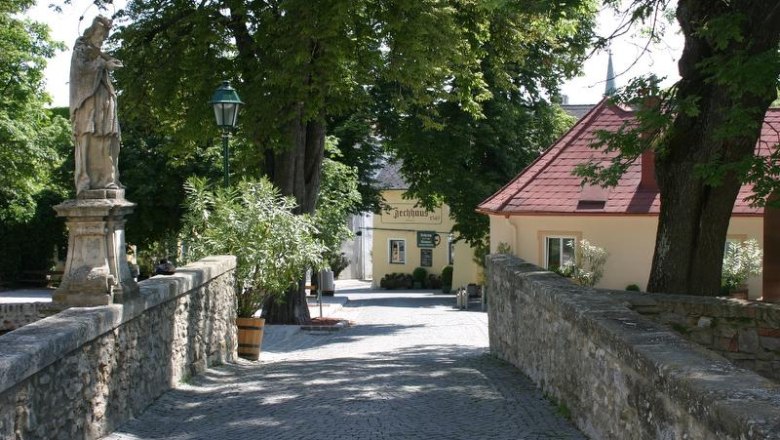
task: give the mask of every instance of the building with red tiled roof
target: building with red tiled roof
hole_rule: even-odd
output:
[[[491,248],[494,252],[500,243],[508,243],[515,254],[528,261],[546,268],[564,264],[573,257],[572,245],[583,238],[606,249],[610,254],[600,287],[622,289],[631,283],[644,287],[647,283],[654,247],[660,201],[654,176],[652,153],[647,153],[631,165],[615,187],[607,188],[581,184],[581,178],[572,174],[575,166],[592,160],[607,162],[617,153],[609,153],[592,148],[599,130],[614,131],[633,120],[633,112],[610,104],[605,99],[593,108],[573,127],[509,183],[479,205],[478,211],[490,216]],[[752,194],[752,186],[744,185],[735,204],[728,234],[730,239],[739,240],[754,238],[763,243],[763,208],[751,207],[746,198]],[[757,147],[760,154],[766,154],[780,142],[780,109],[769,109]],[[751,298],[761,294],[761,278],[750,279]]]

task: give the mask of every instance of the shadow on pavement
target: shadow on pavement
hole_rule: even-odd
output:
[[[150,439],[155,438],[200,439],[234,438],[275,439],[578,439],[585,438],[567,421],[556,414],[553,405],[547,401],[529,380],[510,365],[487,354],[484,348],[416,345],[403,350],[375,352],[366,357],[348,357],[320,360],[292,360],[268,365],[228,365],[209,371],[193,380],[192,386],[170,392],[160,398],[151,411],[127,423],[119,432],[128,433],[129,438]]]
[[[274,326],[268,326],[263,339],[262,352],[271,353],[286,353],[322,347],[330,344],[345,343],[362,339],[368,336],[389,335],[402,332],[409,329],[423,327],[423,325],[405,325],[359,324],[337,332],[324,332],[297,330],[297,326],[288,326],[292,328],[275,329]],[[295,343],[290,343],[289,338],[295,338]]]

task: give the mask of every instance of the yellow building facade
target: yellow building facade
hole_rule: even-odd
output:
[[[604,276],[596,287],[621,290],[634,283],[644,290],[648,282],[654,250],[658,219],[655,215],[634,216],[570,215],[490,215],[490,226],[491,252],[495,253],[502,242],[511,246],[512,253],[533,264],[547,269],[549,259],[547,245],[551,238],[573,239],[576,243],[583,239],[606,250],[609,254],[604,270]],[[756,216],[731,217],[727,239],[739,241],[755,238],[759,243],[763,242],[763,218]],[[750,298],[762,297],[762,275],[757,275],[748,280]]]
[[[382,192],[387,208],[374,216],[372,230],[372,275],[374,287],[379,287],[380,280],[388,273],[412,273],[416,267],[422,267],[432,274],[441,275],[443,267],[453,264],[453,275],[452,288],[454,289],[478,282],[480,268],[473,260],[473,249],[463,242],[451,243],[450,232],[453,226],[448,205],[443,205],[431,211],[416,206],[415,200],[403,199],[404,189],[387,189]]]

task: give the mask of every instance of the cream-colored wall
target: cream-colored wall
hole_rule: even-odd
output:
[[[471,283],[475,283],[479,284],[479,276],[481,269],[474,261],[474,253],[472,248],[462,241],[458,241],[454,246],[454,256],[452,288],[455,289],[466,286]]]
[[[529,262],[542,266],[544,236],[555,235],[575,236],[579,239],[585,239],[596,245],[606,249],[609,254],[603,277],[597,287],[616,289],[623,289],[630,284],[637,284],[644,290],[648,282],[654,248],[657,225],[657,216],[573,216],[535,215],[506,217],[492,215],[490,219],[491,252],[496,252],[499,244],[503,242],[512,246],[512,253]],[[763,219],[759,217],[736,217],[731,220],[728,234],[730,238],[741,239],[754,238],[763,243]],[[751,298],[761,296],[761,276],[750,278],[748,285]]]
[[[417,231],[435,231],[441,236],[441,243],[433,249],[432,267],[425,268],[429,273],[440,274],[449,261],[448,248],[448,236],[453,226],[448,206],[444,205],[425,217],[415,216],[396,215],[396,211],[385,211],[374,216],[372,254],[372,265],[373,283],[376,288],[383,276],[391,272],[410,273],[416,268],[420,267],[421,251],[417,246]],[[476,265],[470,256],[474,253],[466,244],[458,242],[455,246],[453,274],[453,286],[460,286],[454,283],[456,279],[465,284],[476,282]],[[399,208],[398,215],[411,210],[419,211],[423,208],[414,208],[416,201],[403,199],[404,190],[385,190],[382,194],[387,204],[392,208]],[[390,264],[389,243],[391,239],[402,239],[406,241],[406,262],[402,264]]]

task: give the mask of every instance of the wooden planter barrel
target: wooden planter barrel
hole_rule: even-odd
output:
[[[258,360],[261,349],[265,319],[263,318],[237,318],[236,322],[238,330],[238,355],[249,360]]]

